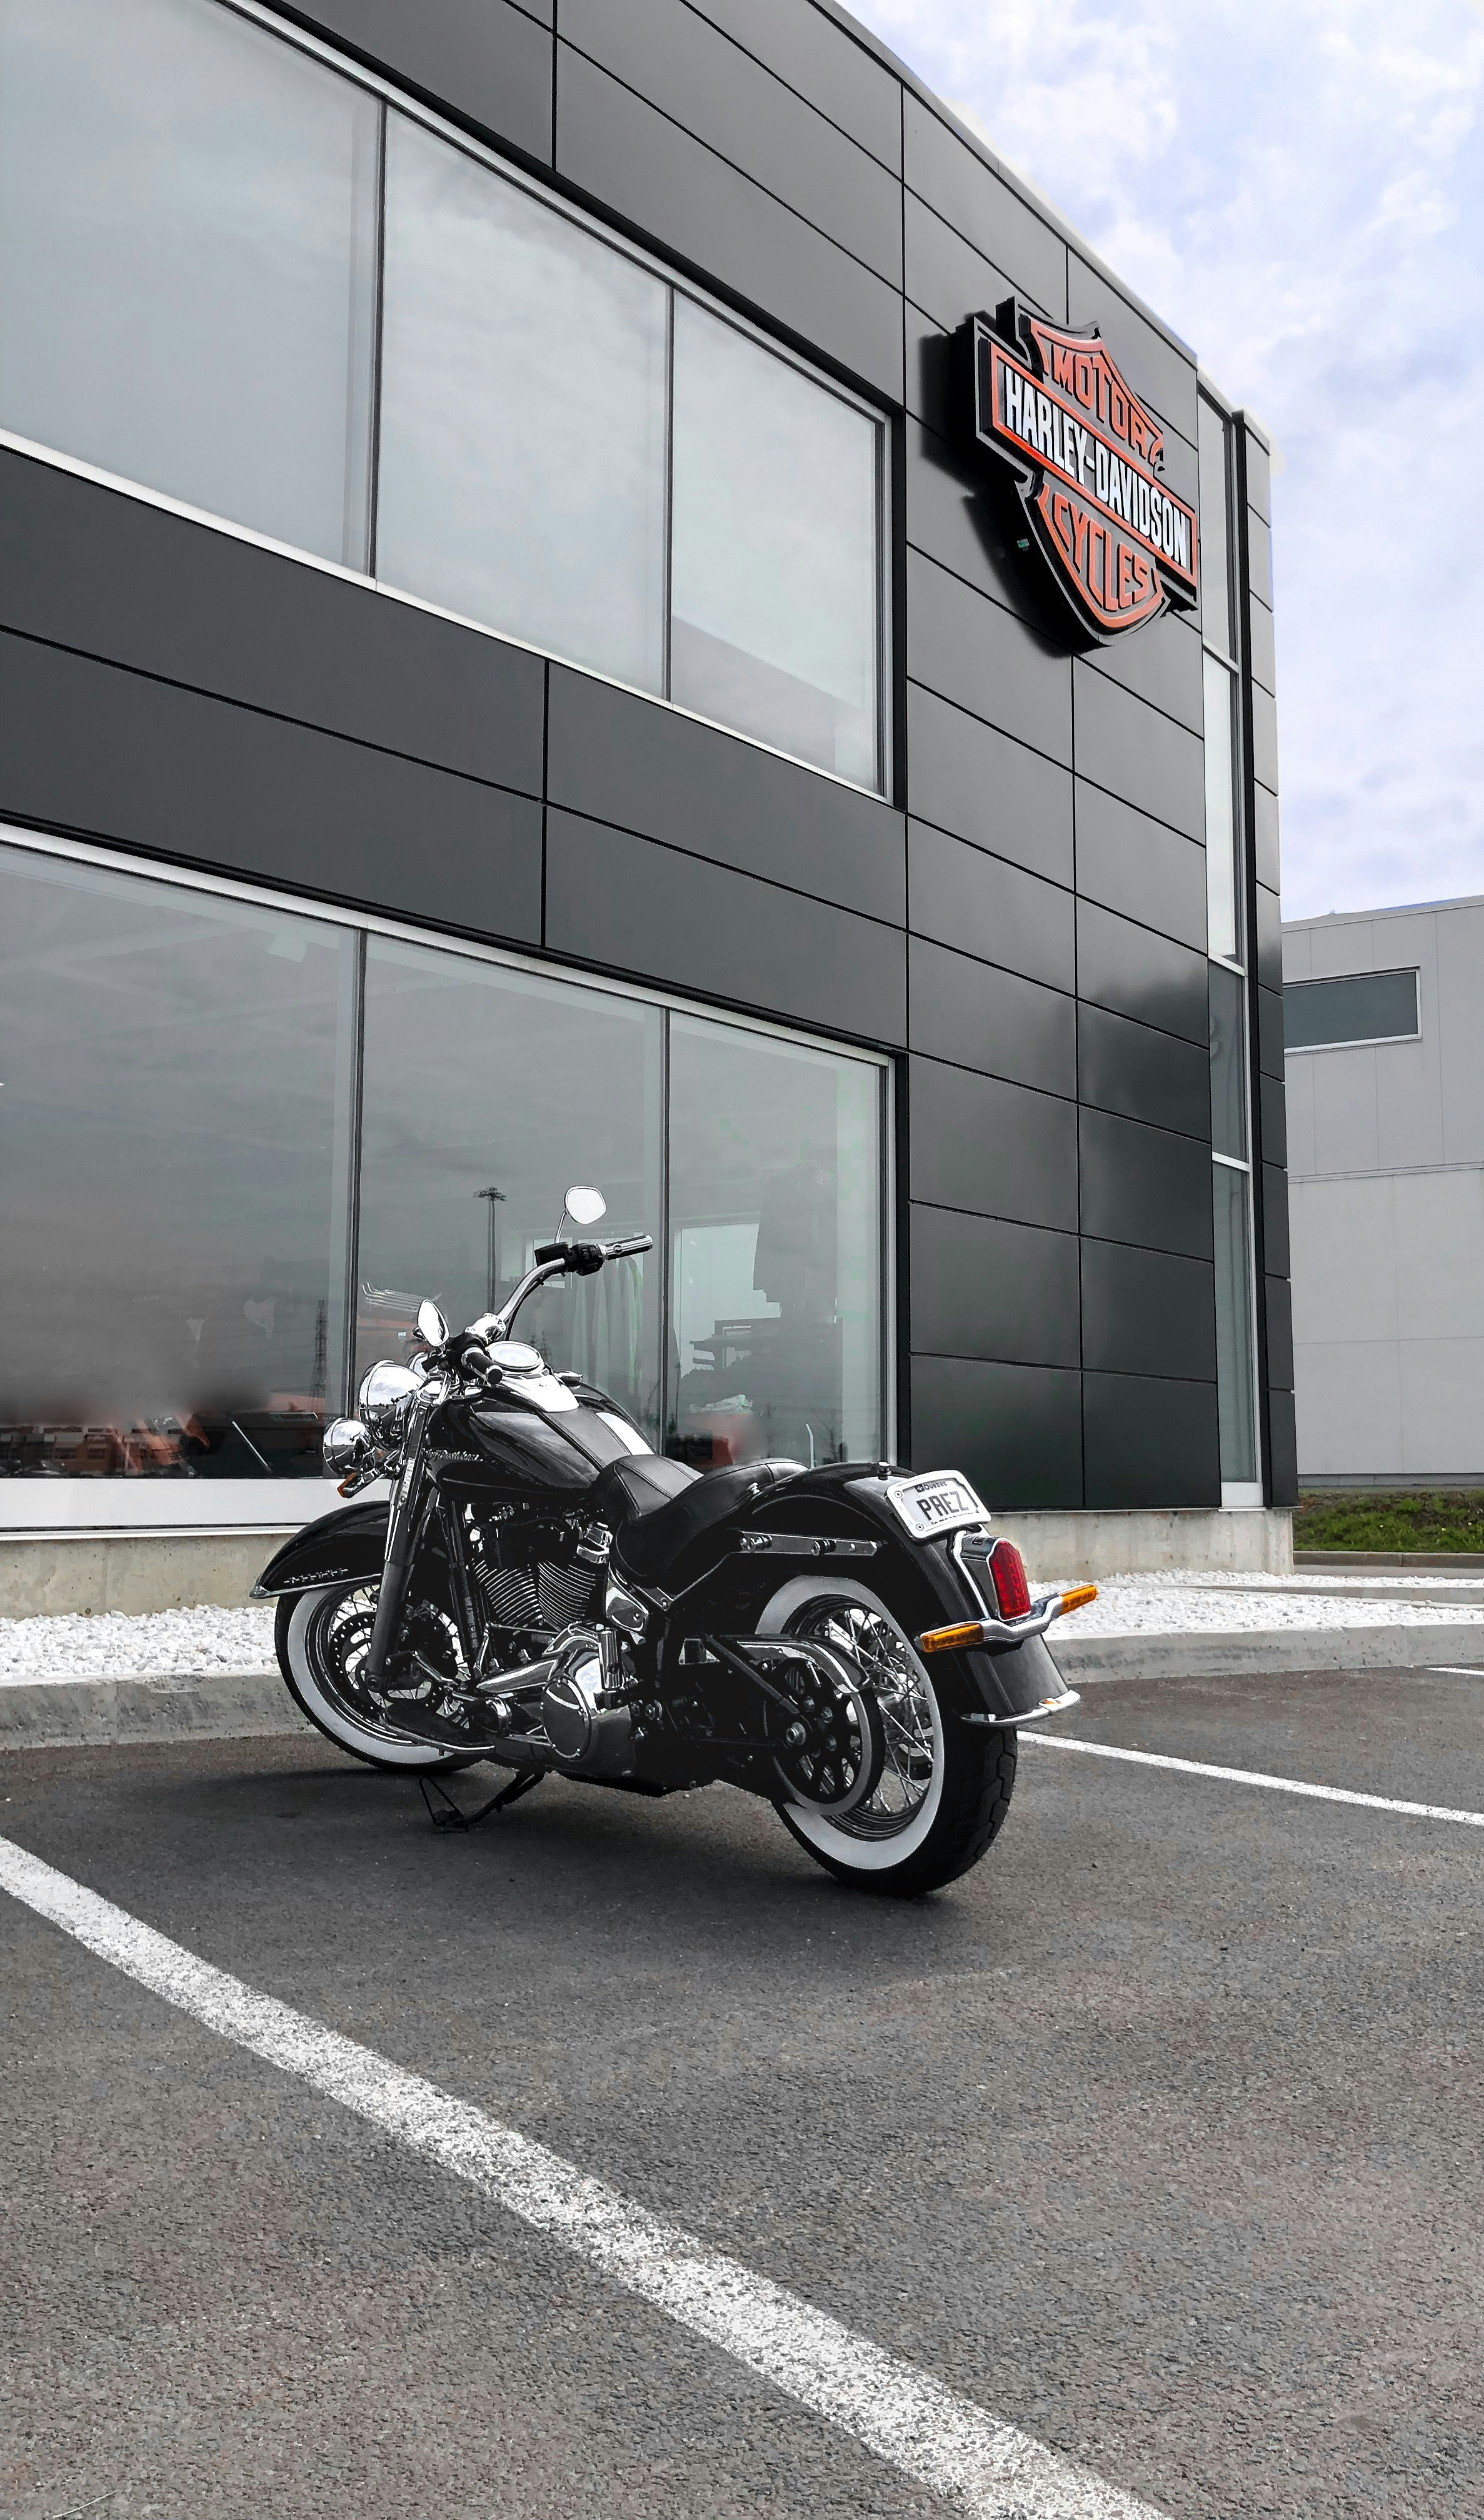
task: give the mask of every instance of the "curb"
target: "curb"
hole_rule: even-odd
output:
[[[0,1750],[295,1735],[310,1732],[275,1672],[0,1685]],[[1125,1679],[1175,1680],[1335,1670],[1409,1670],[1443,1664],[1484,1667],[1484,1624],[1412,1623],[1340,1628],[1079,1639],[1068,1635],[1049,1643],[1059,1671],[1072,1687]]]
[[[0,1748],[12,1749],[294,1734],[310,1731],[277,1673],[189,1675],[0,1686]]]
[[[1180,1679],[1335,1670],[1410,1670],[1444,1664],[1484,1666],[1484,1623],[1419,1623],[1144,1636],[1104,1639],[1068,1637],[1046,1641],[1059,1669],[1070,1685],[1129,1678]]]
[[[1438,1576],[1484,1570],[1484,1553],[1446,1551],[1378,1552],[1374,1552],[1310,1551],[1295,1548],[1293,1554],[1295,1572],[1326,1568],[1352,1571],[1383,1570],[1417,1572]]]

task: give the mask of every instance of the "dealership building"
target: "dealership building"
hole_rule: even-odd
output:
[[[652,1257],[545,1294],[521,1327],[623,1399],[660,1446],[702,1466],[768,1454],[958,1465],[1058,1558],[1281,1563],[1296,1480],[1287,1249],[1268,448],[1185,346],[1025,184],[832,0],[0,0],[0,1159],[6,1296],[0,1339],[0,1551],[14,1598],[74,1598],[57,1568],[145,1563],[151,1539],[247,1551],[324,1505],[319,1439],[372,1358],[406,1353],[420,1295],[468,1320],[518,1276],[575,1180],[601,1184],[614,1234],[653,1233]]]

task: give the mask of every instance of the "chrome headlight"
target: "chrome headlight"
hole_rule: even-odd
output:
[[[373,1437],[383,1443],[394,1434],[410,1399],[420,1388],[419,1379],[407,1369],[386,1360],[373,1366],[363,1379],[357,1395],[357,1411]]]
[[[339,1418],[331,1424],[323,1440],[322,1452],[325,1467],[332,1475],[340,1476],[359,1467],[370,1458],[371,1438],[365,1425],[359,1418]]]

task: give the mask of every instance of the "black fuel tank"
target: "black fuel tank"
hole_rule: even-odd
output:
[[[470,1480],[571,1505],[580,1500],[609,1462],[626,1457],[644,1441],[619,1410],[603,1395],[584,1386],[568,1395],[573,1406],[550,1409],[496,1392],[475,1401],[456,1400],[440,1412],[431,1431],[430,1460],[439,1474],[459,1485]]]

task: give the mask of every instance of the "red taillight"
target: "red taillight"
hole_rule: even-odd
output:
[[[995,1544],[988,1561],[1000,1616],[1007,1621],[1022,1617],[1030,1612],[1032,1605],[1026,1571],[1020,1553],[1013,1544],[1002,1539]]]

